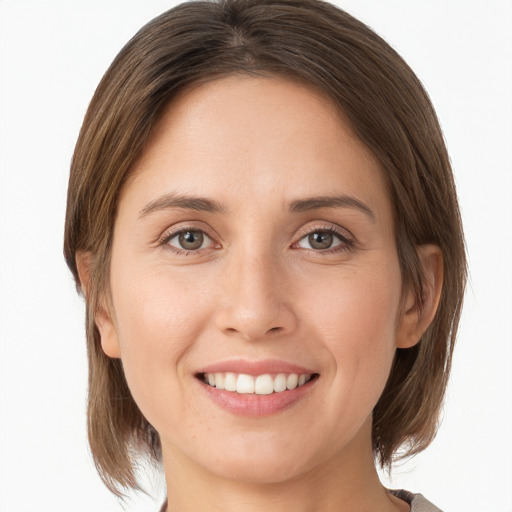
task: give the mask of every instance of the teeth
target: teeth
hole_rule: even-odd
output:
[[[281,392],[286,390],[287,388],[287,378],[285,374],[279,374],[275,377],[274,382],[274,391],[277,392]]]
[[[232,373],[226,373],[225,375],[224,388],[225,390],[232,391],[236,391],[237,387],[237,378],[236,374]],[[216,385],[216,375],[218,374],[213,374],[215,383]]]
[[[287,380],[287,389],[294,389],[297,387],[298,381],[298,375],[296,374],[289,374]]]
[[[256,394],[265,395],[274,393],[274,381],[271,375],[265,374],[257,377],[255,381],[255,390]]]
[[[214,374],[215,384],[215,386],[219,389],[225,389],[225,375],[222,373],[217,373],[219,374]]]
[[[255,382],[253,377],[249,375],[241,374],[238,376],[236,389],[237,393],[242,394],[249,394],[255,392]]]
[[[274,375],[269,374],[265,374],[254,377],[246,374],[238,374],[228,372],[224,373],[211,373],[202,375],[205,383],[213,387],[242,394],[257,394],[264,395],[282,392],[288,390],[292,390],[303,385],[311,380],[311,374],[286,374],[282,373]]]

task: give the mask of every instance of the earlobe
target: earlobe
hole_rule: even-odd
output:
[[[413,291],[409,291],[405,301],[405,305],[404,312],[398,327],[396,348],[409,348],[417,344],[426,330],[434,319],[438,306],[441,294],[443,278],[443,259],[441,250],[437,245],[429,244],[417,247],[418,254],[423,270],[424,282],[421,303],[417,301]]]
[[[120,358],[120,348],[116,330],[112,316],[104,298],[102,298],[94,317],[96,325],[100,334],[102,348],[104,353],[111,358]],[[83,293],[87,300],[90,289],[90,284],[91,268],[93,260],[93,255],[89,252],[78,252],[75,259],[80,281],[80,285]]]
[[[108,356],[112,358],[121,358],[121,353],[117,333],[111,314],[105,306],[101,305],[95,316],[95,321],[100,335],[103,352]]]

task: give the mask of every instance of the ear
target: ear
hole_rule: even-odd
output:
[[[408,291],[405,300],[404,311],[397,330],[397,340],[396,344],[397,348],[409,348],[417,344],[426,330],[434,319],[438,306],[441,294],[443,278],[443,259],[441,250],[438,246],[430,244],[418,246],[417,250],[424,277],[422,303],[418,304],[414,291]]]
[[[121,354],[120,347],[111,309],[107,303],[106,298],[103,293],[97,306],[97,310],[94,315],[95,323],[100,334],[102,348],[104,353],[111,358],[120,358]],[[91,252],[77,252],[75,259],[82,290],[87,301],[90,290],[91,269],[94,257]]]

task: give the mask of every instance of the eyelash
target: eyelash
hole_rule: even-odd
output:
[[[194,250],[179,249],[169,244],[172,239],[178,236],[183,233],[190,232],[198,232],[202,233],[213,242],[213,237],[209,233],[202,229],[196,227],[190,226],[186,226],[176,231],[170,232],[166,232],[159,241],[157,245],[164,247],[165,249],[170,251],[181,256],[188,256],[192,254],[201,252],[202,249]]]
[[[355,245],[355,240],[345,233],[344,233],[332,226],[318,226],[313,229],[304,231],[299,234],[299,240],[293,244],[294,246],[308,236],[314,233],[332,233],[340,242],[340,244],[328,249],[304,249],[325,255],[326,254],[340,253],[352,250]],[[172,252],[181,256],[188,256],[195,253],[199,253],[202,249],[193,250],[179,249],[169,244],[172,239],[183,233],[190,232],[201,232],[213,242],[213,238],[205,230],[190,226],[182,228],[176,231],[165,233],[158,242],[158,245],[164,247]]]
[[[340,253],[354,249],[355,241],[351,236],[332,226],[317,226],[314,228],[299,232],[299,240],[293,245],[296,245],[305,238],[314,233],[329,233],[335,236],[340,242],[340,244],[328,249],[305,249],[322,255]]]

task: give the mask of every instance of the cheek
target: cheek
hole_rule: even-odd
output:
[[[120,263],[112,274],[112,293],[115,298],[114,307],[116,318],[116,329],[121,350],[124,371],[132,394],[142,411],[151,422],[154,410],[160,408],[166,396],[174,398],[173,407],[181,407],[175,400],[181,396],[180,380],[175,378],[176,372],[183,368],[180,363],[204,328],[208,317],[207,310],[209,305],[202,290],[188,280],[184,280],[175,275],[170,278],[168,269],[152,269],[148,271]]]
[[[134,276],[128,285],[121,285],[117,287],[117,299],[114,305],[120,334],[122,348],[132,351],[148,352],[153,350],[164,351],[169,350],[173,352],[175,348],[188,340],[196,325],[188,320],[200,309],[197,290],[193,291],[190,287],[180,287],[179,284],[165,276],[147,274],[140,277]],[[171,338],[174,343],[168,343]]]
[[[303,306],[315,331],[315,338],[322,341],[334,367],[333,392],[345,393],[346,389],[351,391],[347,399],[352,401],[352,397],[362,402],[375,404],[379,397],[387,380],[395,352],[396,332],[396,321],[400,299],[401,283],[399,270],[392,265],[371,272],[355,269],[353,273],[341,275],[336,279],[331,278],[324,288],[325,293],[308,294]]]
[[[313,290],[304,283],[303,289],[297,293],[304,297],[304,305],[310,312],[307,316],[318,319],[315,323],[324,327],[329,339],[349,342],[358,340],[357,345],[365,345],[394,336],[400,296],[400,280],[399,273],[392,265],[370,271],[363,268],[358,268],[348,271],[334,272],[321,281],[316,279],[317,288]]]

